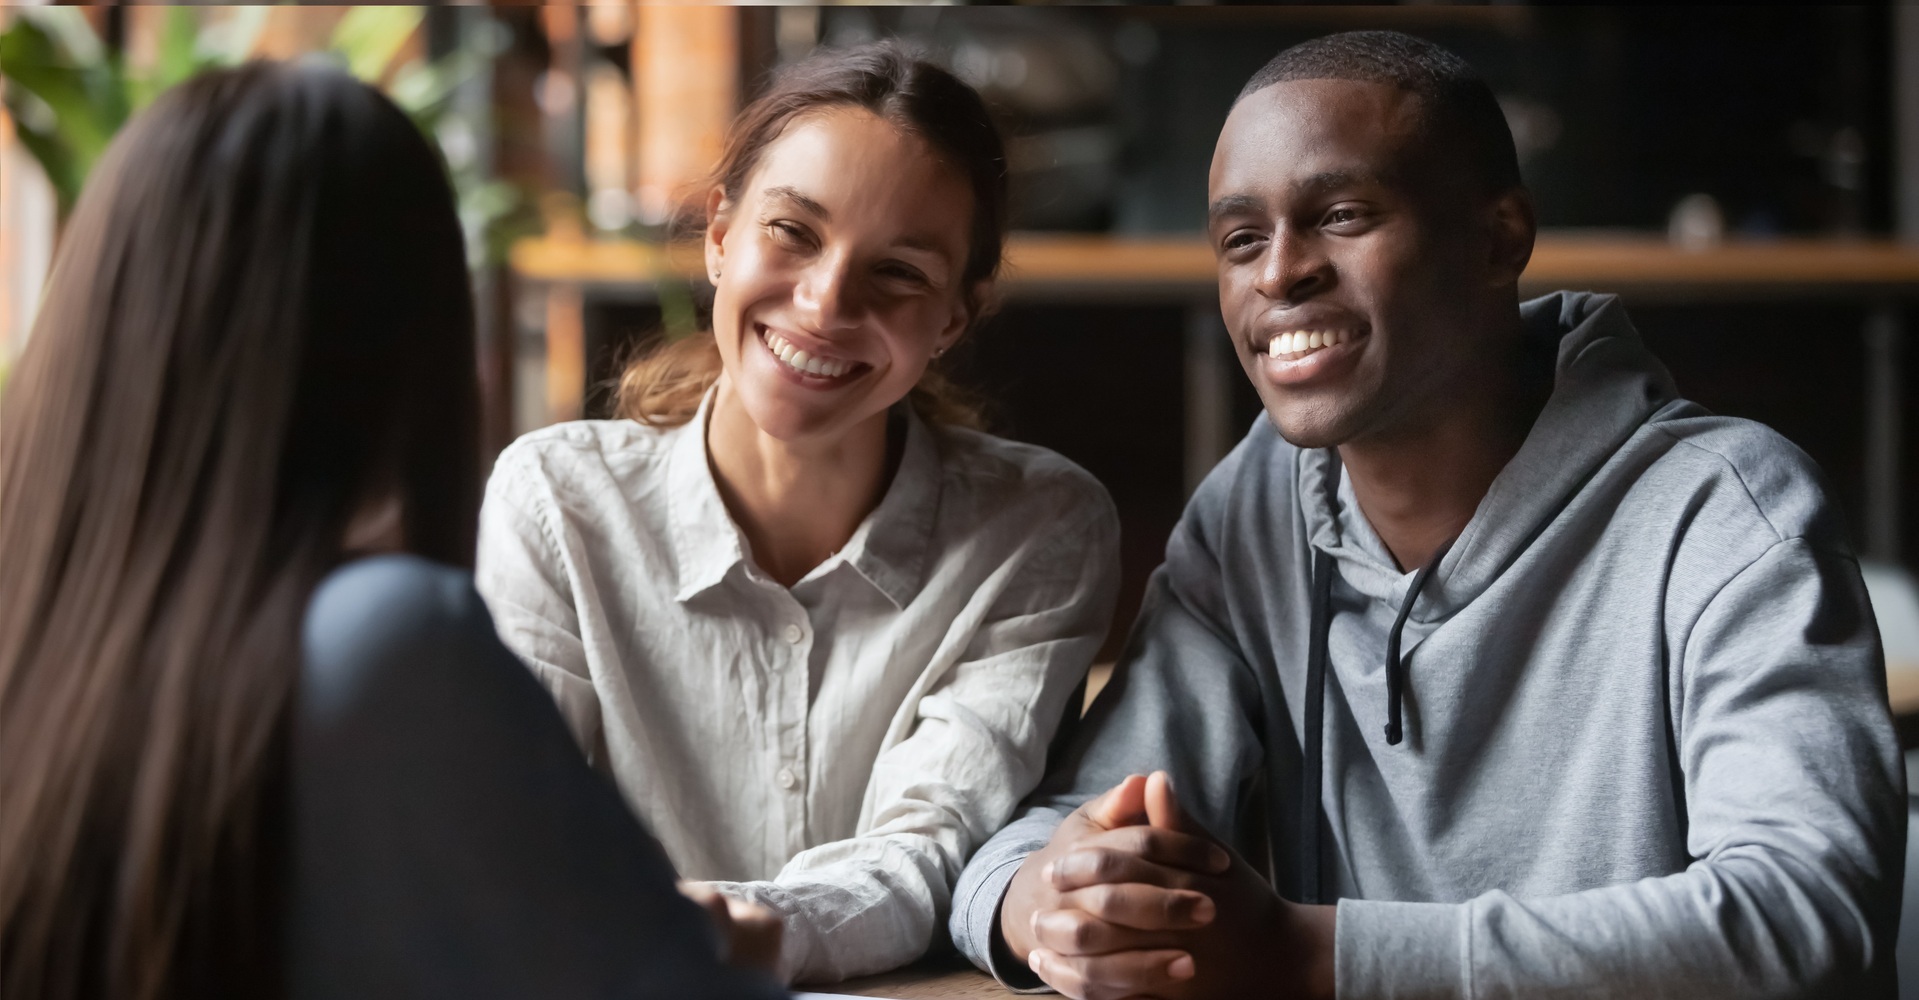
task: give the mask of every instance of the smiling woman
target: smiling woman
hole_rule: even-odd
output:
[[[983,318],[990,303],[987,292],[1000,267],[1006,216],[1006,171],[1002,142],[978,96],[953,76],[894,45],[885,43],[814,58],[786,70],[768,93],[752,103],[732,126],[720,161],[708,186],[709,240],[713,238],[712,224],[735,216],[770,148],[820,117],[848,118],[857,110],[889,129],[881,144],[916,144],[907,159],[944,166],[948,183],[916,194],[938,194],[946,200],[929,207],[946,214],[966,204],[969,217],[956,229],[947,219],[926,227],[936,234],[916,249],[938,251],[940,228],[964,241],[959,272],[948,276],[947,284],[966,313],[962,333]],[[703,334],[667,343],[630,363],[621,378],[615,410],[620,416],[659,426],[676,426],[690,420],[722,369],[717,341]],[[979,427],[982,423],[976,401],[932,364],[924,364],[908,398],[922,417],[936,424]],[[797,188],[763,181],[753,195],[778,195],[777,200],[798,210],[822,208],[820,202]],[[860,136],[837,136],[867,167],[884,167],[898,156],[863,147]],[[781,240],[807,239],[799,223],[779,220],[776,233]],[[709,275],[718,287],[725,271],[709,260]]]
[[[788,979],[827,981],[901,966],[925,951],[951,897],[951,879],[1036,782],[1051,738],[1109,625],[1117,580],[1117,517],[1100,483],[1054,453],[985,435],[933,364],[983,313],[1002,252],[1006,170],[1001,143],[977,94],[946,72],[887,43],[826,55],[794,68],[739,116],[705,200],[704,260],[715,287],[713,329],[639,361],[623,378],[619,420],[568,423],[528,435],[501,455],[482,515],[478,581],[504,637],[555,695],[581,743],[655,829],[682,875],[780,914],[786,929],[779,968]]]

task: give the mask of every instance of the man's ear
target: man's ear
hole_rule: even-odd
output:
[[[1534,204],[1529,191],[1522,187],[1515,187],[1495,197],[1488,209],[1488,223],[1490,243],[1491,284],[1498,285],[1515,284],[1530,262],[1537,234],[1537,222]]]
[[[702,239],[707,277],[716,284],[723,269],[724,246],[723,241],[729,227],[733,205],[726,200],[723,189],[716,185],[710,190],[706,199],[705,210],[706,225]]]

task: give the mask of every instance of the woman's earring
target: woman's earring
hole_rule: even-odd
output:
[[[948,348],[943,346],[936,349],[933,353],[933,357],[936,359],[942,357],[947,352]]]

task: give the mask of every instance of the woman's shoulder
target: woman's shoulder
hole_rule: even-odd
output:
[[[301,630],[301,715],[307,718],[322,718],[351,710],[402,677],[430,681],[437,665],[468,661],[475,651],[497,644],[492,621],[467,572],[411,555],[382,555],[359,559],[335,569],[320,582],[308,600]]]
[[[627,419],[566,421],[523,434],[501,452],[494,465],[493,479],[538,479],[561,482],[608,475],[618,476],[646,469],[663,460],[683,426],[654,426]]]
[[[986,508],[1014,512],[1040,510],[1081,517],[1092,516],[1116,520],[1115,508],[1104,485],[1087,470],[1053,450],[975,430],[951,427],[939,429],[942,471],[948,493],[955,490],[980,497]]]
[[[531,516],[596,522],[658,507],[644,499],[658,494],[668,478],[671,450],[679,435],[692,432],[686,426],[657,427],[629,419],[568,421],[530,432],[509,445],[497,458],[486,487],[487,504],[517,509]]]

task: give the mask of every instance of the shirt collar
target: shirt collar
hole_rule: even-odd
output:
[[[879,505],[862,522],[838,556],[901,610],[917,596],[922,584],[940,502],[941,468],[938,443],[933,432],[910,406],[902,403],[896,412],[904,413],[906,440],[898,469]],[[683,602],[721,583],[735,565],[746,561],[747,550],[743,535],[728,513],[714,481],[706,445],[706,430],[715,394],[710,388],[692,420],[678,430],[669,451],[667,474],[669,522],[678,582],[676,600]]]
[[[839,555],[900,610],[916,597],[922,585],[940,502],[942,475],[938,444],[934,434],[909,404],[900,403],[895,412],[904,414],[906,439],[900,464],[883,499],[856,530]]]
[[[675,596],[682,603],[721,582],[733,566],[744,561],[746,552],[743,536],[727,511],[711,472],[706,447],[706,429],[715,392],[709,389],[692,419],[677,430],[667,458],[668,521],[679,586]]]

